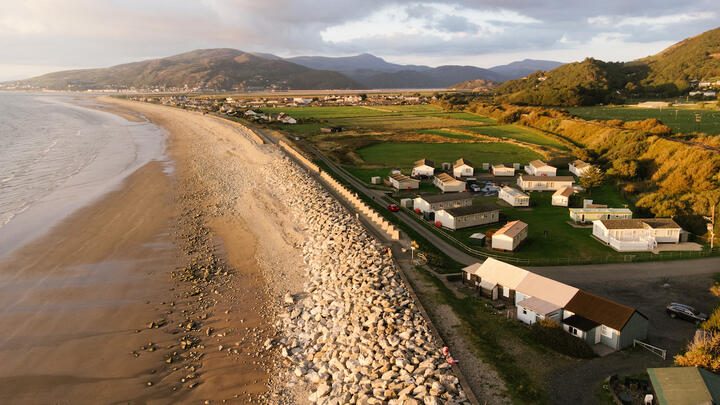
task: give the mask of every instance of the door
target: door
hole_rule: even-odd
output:
[[[596,344],[600,343],[601,339],[601,334],[597,327],[593,331],[595,335],[594,339],[594,343]]]
[[[492,300],[497,300],[498,298],[498,289],[499,291],[497,284],[494,288],[493,286],[492,295]]]

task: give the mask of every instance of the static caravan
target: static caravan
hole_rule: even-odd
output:
[[[525,175],[521,174],[517,179],[517,183],[523,191],[547,191],[556,190],[567,187],[572,188],[574,180],[573,176],[543,176]]]
[[[556,176],[557,168],[551,166],[540,160],[533,160],[526,165],[524,169],[527,174],[535,176]]]
[[[506,202],[514,207],[528,207],[530,202],[530,197],[517,189],[505,186],[498,192],[498,198]]]
[[[446,173],[440,173],[435,176],[433,183],[434,185],[444,192],[461,192],[466,190],[466,183],[462,181],[456,179],[452,177]]]
[[[433,212],[444,209],[463,207],[472,205],[473,199],[472,195],[468,193],[462,192],[463,193],[443,194],[436,194],[418,195],[413,202],[413,209],[422,212]]]
[[[505,166],[504,164],[495,164],[497,165],[492,165],[492,174],[495,176],[511,177],[515,175],[515,169],[512,167]]]
[[[631,219],[633,214],[631,210],[627,208],[569,208],[569,215],[572,220],[576,222],[591,222],[596,220],[615,219]]]
[[[414,166],[412,170],[412,177],[433,177],[435,168],[434,162],[426,159],[422,159],[414,162]]]
[[[435,212],[435,221],[441,223],[443,227],[454,230],[492,223],[499,221],[499,208],[493,205],[472,205],[454,208],[442,209]]]
[[[474,169],[471,163],[467,159],[459,158],[453,165],[453,176],[457,178],[467,177],[471,177],[474,173]]]
[[[415,189],[419,188],[419,181],[408,176],[404,175],[400,173],[394,173],[389,176],[389,180],[393,187],[397,190],[402,190]]]
[[[494,249],[508,251],[513,251],[526,239],[528,232],[528,225],[521,221],[516,220],[516,221],[509,222],[499,230],[492,235],[492,248]]]
[[[574,192],[573,188],[568,187],[564,187],[556,191],[552,196],[552,206],[560,206],[567,207],[569,203],[569,198]]]
[[[593,167],[591,165],[581,160],[576,160],[568,164],[569,171],[573,174],[578,177],[582,177],[587,170],[591,167]]]
[[[621,219],[599,220],[593,221],[593,236],[618,251],[649,251],[655,249],[659,243],[679,243],[682,229],[676,222],[669,218],[653,218],[651,219],[631,219],[619,220]]]

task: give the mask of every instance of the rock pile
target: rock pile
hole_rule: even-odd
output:
[[[266,168],[266,180],[274,183],[275,197],[291,208],[295,221],[305,227],[308,238],[303,247],[307,279],[303,293],[284,296],[277,326],[283,335],[276,341],[266,343],[266,347],[275,346],[289,365],[291,384],[304,385],[311,393],[309,402],[325,404],[357,403],[418,404],[461,403],[466,401],[466,397],[412,299],[392,261],[379,243],[371,237],[349,213],[311,177],[288,160],[284,159]]]

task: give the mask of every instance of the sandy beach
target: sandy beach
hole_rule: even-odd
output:
[[[265,397],[270,383],[273,358],[262,351],[263,342],[273,335],[273,298],[303,283],[288,275],[271,290],[259,269],[259,262],[287,269],[300,263],[292,244],[302,238],[283,222],[282,208],[263,196],[262,188],[254,187],[250,167],[270,161],[263,151],[229,122],[179,110],[118,100],[104,100],[111,103],[101,109],[135,120],[147,119],[169,131],[168,152],[174,170],[166,171],[163,162],[150,162],[127,178],[120,189],[65,219],[46,234],[18,250],[0,264],[2,275],[0,326],[7,330],[0,347],[0,361],[7,365],[0,373],[0,401],[7,403],[179,403],[273,401]]]

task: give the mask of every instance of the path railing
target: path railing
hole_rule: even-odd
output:
[[[666,349],[662,349],[644,342],[634,339],[633,342],[633,347],[639,346],[646,349],[654,354],[658,355],[660,357],[664,360],[666,359],[667,351]]]

